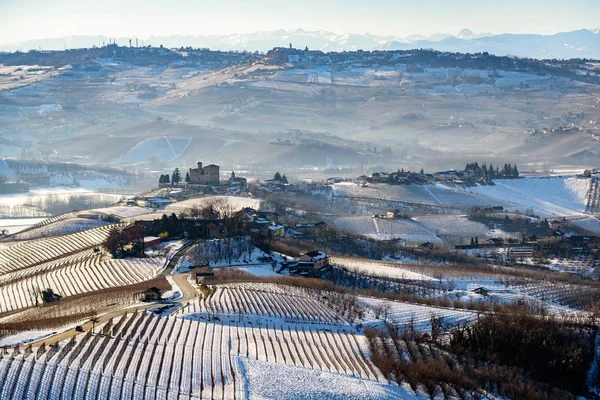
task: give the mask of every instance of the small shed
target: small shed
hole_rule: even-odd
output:
[[[142,292],[141,297],[142,301],[148,302],[153,301],[157,301],[161,299],[162,290],[159,289],[155,287],[152,287]]]
[[[206,264],[205,265],[199,266],[195,268],[191,271],[191,277],[196,283],[197,284],[201,284],[203,283],[205,278],[208,277],[214,276],[214,272],[209,268],[208,268]]]

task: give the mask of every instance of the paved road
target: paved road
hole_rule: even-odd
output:
[[[96,325],[100,325],[112,319],[116,322],[123,314],[132,313],[136,311],[142,311],[153,308],[159,307],[163,305],[175,304],[184,305],[191,300],[199,296],[198,292],[187,280],[188,274],[172,274],[174,267],[179,259],[190,247],[186,246],[173,256],[167,267],[160,276],[171,276],[181,291],[182,297],[176,300],[158,303],[154,302],[133,307],[114,310],[99,317]],[[37,347],[44,343],[48,345],[60,342],[68,339],[81,333],[72,328],[42,340],[32,343],[32,347]],[[93,323],[89,321],[81,325],[86,332],[92,329]]]

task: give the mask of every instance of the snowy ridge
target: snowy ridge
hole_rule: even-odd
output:
[[[518,179],[505,179],[495,180],[495,186],[478,186],[470,190],[475,193],[483,194],[490,197],[513,203],[515,208],[525,209],[530,208],[544,217],[559,216],[575,216],[585,213],[587,196],[590,185],[590,179],[570,176],[530,177]]]

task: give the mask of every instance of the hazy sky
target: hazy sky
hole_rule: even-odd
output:
[[[15,43],[30,39],[51,38],[74,34],[91,35],[101,34],[114,37],[133,36],[143,38],[153,35],[188,34],[219,34],[284,29],[328,30],[340,33],[372,33],[384,35],[404,36],[416,33],[429,34],[440,32],[455,33],[465,27],[477,32],[509,33],[536,33],[547,34],[584,28],[600,28],[600,0],[360,0],[277,0],[146,0],[142,1],[122,0],[0,0],[0,43]]]

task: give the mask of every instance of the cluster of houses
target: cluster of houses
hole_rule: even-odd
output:
[[[259,193],[277,193],[284,192],[290,195],[299,194],[321,195],[325,193],[327,189],[326,182],[313,182],[303,181],[291,183],[285,183],[281,181],[278,181],[271,179],[259,183],[252,189]]]
[[[299,238],[307,238],[314,237],[327,228],[327,224],[322,221],[311,223],[298,223],[293,226],[290,226],[280,223],[279,216],[276,212],[268,211],[258,211],[252,208],[246,207],[236,213],[235,216],[240,222],[241,226],[246,233],[254,237],[258,237],[269,240],[277,240],[287,236]]]

